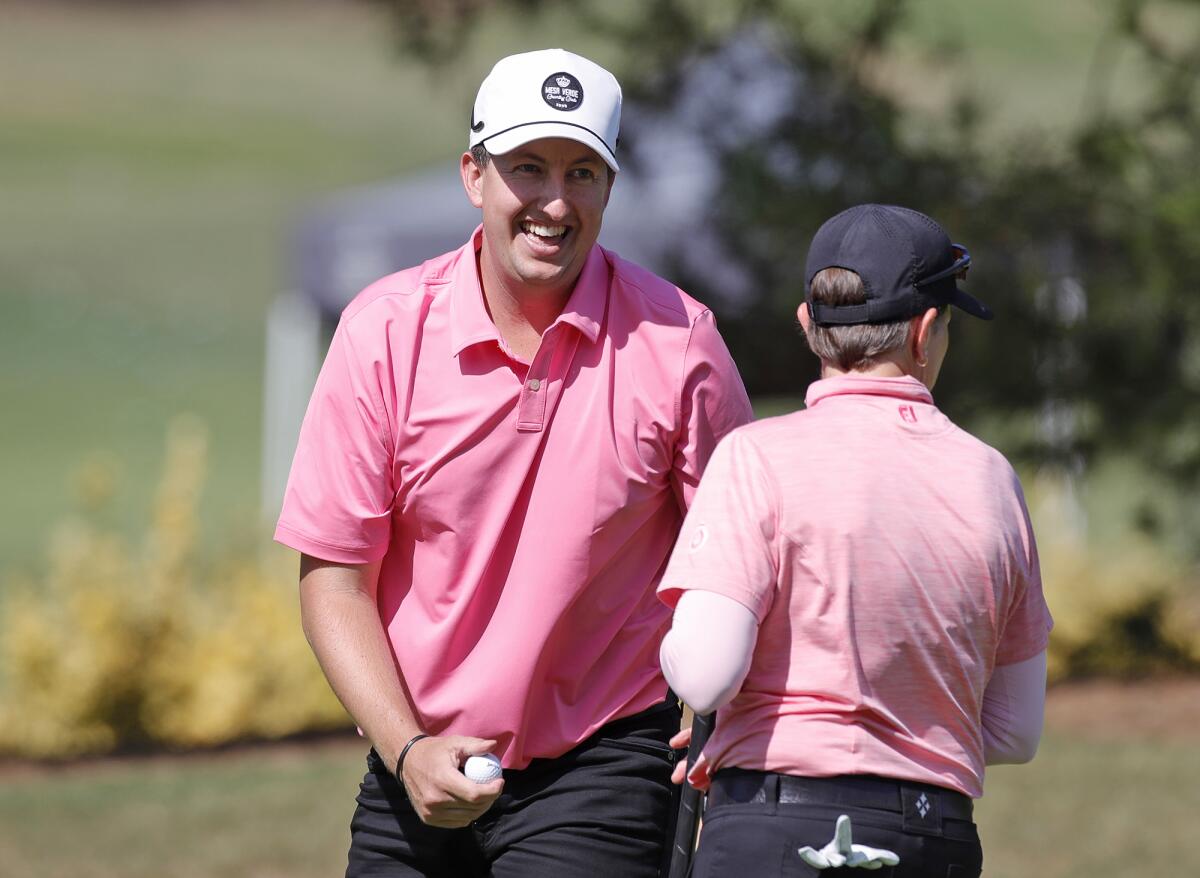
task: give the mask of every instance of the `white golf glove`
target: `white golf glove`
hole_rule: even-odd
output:
[[[891,851],[852,843],[852,830],[850,816],[841,814],[837,820],[834,839],[818,851],[807,845],[799,849],[798,854],[809,866],[819,869],[846,867],[876,870],[885,865],[894,866],[899,863],[899,856]]]

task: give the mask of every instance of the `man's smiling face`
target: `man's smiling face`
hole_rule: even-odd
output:
[[[482,274],[503,284],[512,295],[566,294],[573,286],[600,232],[603,214],[614,179],[613,172],[593,149],[564,137],[535,140],[506,154],[493,156],[487,166],[480,169],[467,153],[462,160],[463,179],[471,202],[483,212]]]

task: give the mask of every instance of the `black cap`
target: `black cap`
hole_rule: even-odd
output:
[[[919,315],[929,308],[951,304],[981,319],[991,319],[993,314],[987,306],[958,288],[956,281],[971,264],[967,248],[953,243],[945,231],[931,218],[915,210],[891,205],[865,204],[850,208],[825,222],[813,237],[806,263],[806,299],[813,322],[820,326],[887,323]],[[864,304],[835,306],[812,302],[810,285],[815,274],[833,266],[854,271],[861,279],[867,296]]]

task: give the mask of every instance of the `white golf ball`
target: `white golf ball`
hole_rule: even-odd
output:
[[[502,769],[500,759],[491,753],[480,755],[472,755],[467,758],[463,767],[463,772],[467,778],[477,783],[486,783],[502,776]]]

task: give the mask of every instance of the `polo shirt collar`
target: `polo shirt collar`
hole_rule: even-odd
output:
[[[469,242],[460,249],[458,259],[451,273],[450,337],[452,354],[456,357],[469,346],[487,341],[500,342],[499,333],[487,312],[479,278],[477,256],[482,244],[482,224],[476,228]]]
[[[929,404],[933,404],[933,398],[928,388],[919,380],[911,376],[886,377],[857,375],[849,375],[818,380],[809,386],[806,393],[806,406],[811,408],[826,399],[839,396],[880,396]]]
[[[451,273],[451,347],[453,356],[457,356],[469,346],[488,341],[500,342],[500,335],[486,309],[478,272],[477,255],[482,245],[482,226],[478,226],[468,243],[459,251],[459,258]],[[609,267],[602,248],[594,244],[563,311],[555,321],[573,326],[593,344],[598,337],[606,306],[609,283]]]
[[[599,245],[593,245],[564,309],[555,322],[568,324],[579,330],[593,344],[598,337],[606,306],[609,286],[609,266],[603,250]]]

